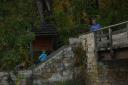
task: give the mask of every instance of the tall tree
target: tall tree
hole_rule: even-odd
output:
[[[34,34],[30,32],[31,30],[31,23],[34,23],[36,26],[39,22],[39,17],[36,10],[37,10],[35,1],[33,0],[1,0],[0,3],[0,57],[1,55],[0,64],[0,69],[5,70],[13,69],[16,65],[21,63],[22,62],[27,62],[29,58],[29,51],[28,46],[30,42],[34,39]]]

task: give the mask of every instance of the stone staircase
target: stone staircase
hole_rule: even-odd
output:
[[[73,55],[74,55],[72,50],[70,46],[64,46],[62,47],[58,50],[51,54],[49,57],[51,57],[50,59],[45,62],[39,65],[32,69],[34,76],[39,76],[34,78],[37,78],[35,79],[35,83],[38,85],[42,85],[42,83],[45,84],[43,83],[53,82],[62,81],[72,79],[72,72],[73,68],[72,70],[73,62]]]
[[[12,74],[11,77],[15,83],[15,85],[46,85],[44,84],[48,85],[49,83],[52,84],[59,81],[63,81],[72,79],[73,75],[73,67],[72,69],[73,65],[73,56],[74,56],[73,52],[71,48],[71,46],[64,45],[66,46],[62,46],[61,48],[54,52],[52,54],[48,56],[49,59],[47,61],[36,66],[34,66],[28,69],[29,70],[19,71],[18,73],[15,77],[15,75],[11,73]],[[4,72],[0,72],[0,85],[9,85],[8,80],[8,73]]]

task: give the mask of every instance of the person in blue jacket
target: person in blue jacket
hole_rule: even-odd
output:
[[[40,56],[39,55],[39,59],[42,63],[43,62],[47,60],[47,55],[44,50]]]
[[[97,23],[95,19],[91,19],[91,24],[90,31],[93,32],[94,32],[100,29],[101,27],[102,26],[98,23]]]
[[[98,23],[97,23],[95,19],[91,19],[90,21],[91,21],[90,31],[94,33],[95,39],[98,39],[100,41],[102,38],[103,32],[104,31],[100,30],[102,26]],[[98,36],[98,37],[97,38],[97,36]]]
[[[40,64],[38,63],[45,62],[48,58],[47,57],[47,53],[46,55],[45,51],[42,51],[41,55],[39,56],[39,60],[35,62],[37,63],[34,64]]]

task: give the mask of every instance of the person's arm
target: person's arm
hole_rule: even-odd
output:
[[[45,60],[49,59],[48,58],[46,53],[45,56]]]

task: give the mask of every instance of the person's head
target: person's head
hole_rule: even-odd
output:
[[[96,24],[96,20],[94,19],[92,19],[92,24]]]

